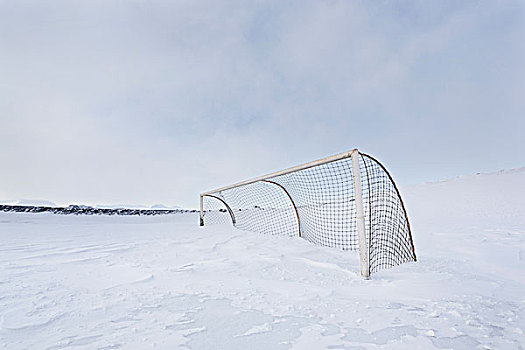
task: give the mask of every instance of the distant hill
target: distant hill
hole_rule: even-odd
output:
[[[405,202],[410,219],[416,225],[421,222],[429,223],[441,227],[465,225],[491,227],[521,226],[525,224],[525,168],[503,170],[492,173],[479,173],[475,175],[464,175],[448,180],[401,187],[401,194]]]
[[[162,204],[156,204],[149,207],[152,209],[181,209],[181,207],[177,206],[166,206]]]
[[[4,204],[0,204],[0,211],[7,212],[43,213],[50,213],[66,215],[74,214],[75,215],[136,215],[140,216],[145,215],[159,215],[174,214],[192,212],[196,212],[196,210],[170,209],[147,209],[125,208],[120,207],[116,208],[99,208],[83,205],[75,205],[73,204],[66,207],[46,206],[22,205]]]
[[[26,199],[23,199],[19,200],[12,204],[18,205],[31,206],[48,206],[53,207],[57,206],[55,203],[47,200],[42,200]]]

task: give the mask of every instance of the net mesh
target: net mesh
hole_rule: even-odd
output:
[[[207,224],[225,224],[232,223],[232,218],[228,210],[226,205],[220,200],[215,197],[209,196],[205,196],[203,199],[204,216]]]
[[[348,250],[359,250],[359,244],[353,179],[352,158],[348,157],[338,160],[214,193],[204,196],[204,222],[210,224],[230,222],[241,229],[275,235],[300,236],[309,241],[320,245]],[[365,231],[369,255],[370,273],[415,259],[411,235],[407,217],[399,194],[388,172],[376,159],[364,154],[360,154],[359,163],[365,220]]]
[[[365,228],[369,250],[369,266],[371,273],[407,262],[416,260],[408,219],[399,193],[392,179],[384,167],[375,159],[365,154],[361,154],[360,161],[360,170],[363,193],[363,203],[365,215]]]
[[[280,235],[297,236],[299,231],[297,218],[291,201],[284,192],[276,183],[261,181],[220,193],[221,197],[229,204],[234,213],[237,227],[241,229],[275,235]]]

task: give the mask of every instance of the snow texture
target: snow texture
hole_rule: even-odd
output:
[[[199,227],[197,213],[154,216],[86,216],[1,212],[0,218],[0,348],[17,349],[382,349],[522,349],[525,340],[525,168],[501,173],[462,177],[448,181],[417,185],[402,189],[412,226],[418,261],[379,272],[367,281],[359,277],[358,253],[316,246],[302,239],[257,234],[225,226]]]

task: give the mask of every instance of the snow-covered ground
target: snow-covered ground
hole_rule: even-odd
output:
[[[377,273],[368,281],[359,277],[357,253],[319,247],[298,238],[267,236],[224,226],[198,227],[198,216],[190,213],[150,217],[88,216],[65,216],[49,214],[0,213],[0,346],[9,349],[147,349],[151,348],[230,349],[366,349],[370,348],[419,349],[522,349],[525,342],[525,169],[462,178],[402,188],[411,222],[419,261]]]

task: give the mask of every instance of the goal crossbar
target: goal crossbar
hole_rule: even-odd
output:
[[[271,173],[243,181],[230,185],[222,187],[202,193],[201,192],[201,196],[209,195],[220,192],[228,190],[233,188],[251,184],[259,181],[271,179],[275,177],[310,168],[320,165],[332,162],[346,158],[350,158],[354,152],[358,152],[357,148],[353,150],[341,153],[306,163],[288,168],[280,171],[276,171]]]

